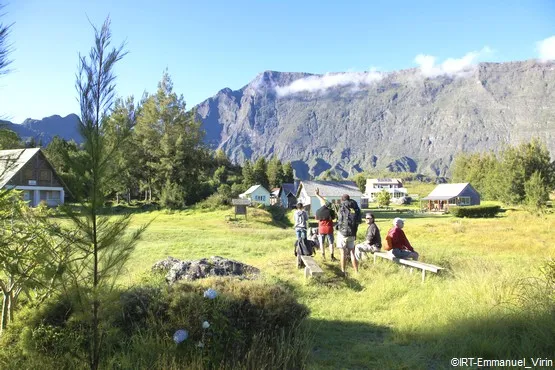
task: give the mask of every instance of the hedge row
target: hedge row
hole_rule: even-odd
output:
[[[474,218],[487,218],[494,217],[500,212],[501,208],[500,206],[468,206],[460,207],[454,206],[456,207],[450,207],[449,212],[456,217],[465,218],[463,217]]]

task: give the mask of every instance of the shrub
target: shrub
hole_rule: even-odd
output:
[[[118,293],[120,298],[116,305],[103,311],[105,321],[110,328],[103,340],[104,367],[112,368],[254,368],[304,368],[309,348],[305,330],[302,324],[309,312],[305,305],[299,304],[291,293],[281,286],[268,284],[262,281],[242,281],[234,279],[207,279],[203,281],[179,283],[172,286],[140,286]],[[11,334],[14,355],[21,361],[25,353],[26,359],[20,368],[25,368],[31,360],[35,363],[56,363],[59,368],[74,368],[78,362],[84,360],[89,341],[81,319],[72,308],[76,296],[66,299],[57,297],[50,300],[26,319],[25,329],[19,329],[18,337]],[[188,330],[188,338],[179,344],[174,343],[173,336],[178,329]],[[213,300],[205,294],[209,288],[218,293]],[[280,354],[273,357],[267,354]]]
[[[456,217],[460,217],[462,218],[466,217],[471,218],[489,218],[494,217],[500,212],[501,208],[500,206],[468,206],[460,207],[454,206],[449,208],[449,212]]]

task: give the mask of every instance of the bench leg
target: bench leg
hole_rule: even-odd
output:
[[[310,272],[308,267],[305,267],[305,278],[308,278],[310,276]]]
[[[373,254],[373,262],[375,265],[377,257],[376,254]]]
[[[422,283],[424,283],[425,279],[425,274],[426,270],[422,270]]]

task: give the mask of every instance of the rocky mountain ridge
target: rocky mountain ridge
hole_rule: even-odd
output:
[[[449,173],[449,167],[456,153],[492,150],[499,150],[504,144],[517,144],[536,136],[545,141],[551,152],[555,154],[555,63],[543,63],[532,61],[497,63],[483,63],[456,74],[431,76],[424,76],[418,68],[380,74],[375,72],[320,75],[266,71],[239,90],[224,89],[197,106],[197,113],[207,133],[206,141],[214,148],[222,148],[233,161],[240,163],[247,159],[276,156],[285,161],[292,161],[298,178],[307,178],[316,176],[329,169],[345,177],[361,171],[375,168],[426,173],[442,176]]]

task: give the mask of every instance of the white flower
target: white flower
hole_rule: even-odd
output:
[[[202,328],[204,329],[208,329],[210,327],[210,323],[208,321],[204,321],[202,324]]]
[[[204,343],[200,341],[197,343],[197,347],[200,348],[204,348]]]
[[[173,336],[173,340],[174,340],[176,344],[178,344],[184,341],[188,338],[188,331],[183,329],[180,329],[175,332]]]
[[[204,292],[204,296],[205,298],[214,299],[217,297],[218,293],[213,289],[209,288]]]

